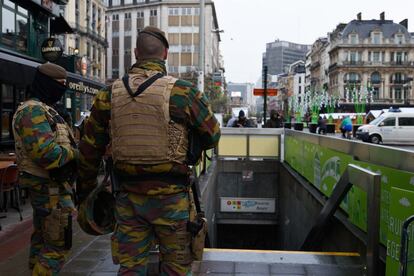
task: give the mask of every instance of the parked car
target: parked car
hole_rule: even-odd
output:
[[[359,127],[356,133],[357,138],[362,140],[366,142],[369,142],[377,144],[381,143],[388,144],[414,144],[414,112],[410,111],[406,112],[403,112],[399,109],[390,109],[389,111],[382,114],[368,124],[363,126]]]

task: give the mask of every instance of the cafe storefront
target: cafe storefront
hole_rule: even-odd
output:
[[[56,35],[73,32],[63,17],[59,16],[59,5],[65,5],[69,1],[63,0],[44,1],[38,0],[25,1],[21,0],[0,0],[0,113],[1,117],[0,132],[0,152],[5,152],[13,150],[14,144],[12,129],[12,121],[13,115],[20,103],[27,99],[36,68],[47,60],[58,63],[63,53],[60,42],[56,39]],[[68,73],[67,83],[68,89],[62,103],[71,114],[74,122],[80,118],[80,114],[90,108],[94,96],[104,85],[96,81],[88,79],[79,74],[73,73]]]
[[[66,108],[70,112],[74,122],[76,122],[80,119],[83,112],[89,111],[92,105],[94,96],[98,93],[99,90],[103,88],[103,84],[95,81],[84,78],[77,74],[69,73],[68,74],[67,82],[68,90],[65,95],[64,104]]]
[[[30,86],[35,72],[35,68],[41,64],[27,59],[3,53],[0,51],[0,111],[1,117],[0,134],[0,151],[9,150],[14,147],[14,144],[11,125],[13,115],[18,105],[28,97]],[[100,89],[104,88],[104,84],[83,77],[83,76],[69,72],[67,80],[68,89],[62,103],[70,113],[74,122],[80,119],[81,113],[89,110],[92,104],[94,97]]]

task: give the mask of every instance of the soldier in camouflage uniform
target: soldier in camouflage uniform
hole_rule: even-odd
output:
[[[106,146],[111,142],[114,170],[121,184],[121,189],[116,198],[116,217],[117,223],[112,238],[112,252],[114,264],[120,264],[118,275],[146,275],[149,251],[154,243],[159,243],[161,275],[191,275],[190,233],[186,230],[190,212],[189,181],[190,170],[186,160],[186,155],[188,148],[188,132],[191,127],[200,137],[201,149],[215,148],[219,140],[220,134],[219,125],[210,108],[205,95],[201,93],[189,82],[166,76],[165,62],[168,52],[168,43],[163,32],[155,27],[146,27],[138,36],[135,52],[137,60],[123,80],[118,80],[108,89],[99,93],[95,98],[90,117],[85,126],[85,134],[80,143],[80,175],[78,191],[80,198],[84,198],[95,185],[98,167]]]
[[[33,269],[32,275],[56,275],[62,267],[70,246],[71,238],[71,214],[74,209],[71,186],[66,177],[72,173],[74,161],[77,156],[77,150],[71,129],[55,109],[50,107],[60,100],[66,90],[66,70],[57,65],[48,63],[39,66],[36,71],[34,80],[31,87],[31,98],[19,106],[13,118],[13,124],[17,161],[20,173],[19,180],[22,187],[28,188],[33,209],[33,217],[34,231],[31,238],[30,256],[29,263],[31,269]]]

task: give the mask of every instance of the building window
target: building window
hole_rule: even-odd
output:
[[[182,8],[182,14],[180,15],[192,15],[192,8]]]
[[[178,73],[178,67],[176,66],[169,66],[168,69],[170,73]]]
[[[125,19],[128,20],[129,19],[130,21],[131,17],[131,13],[125,13]]]
[[[113,14],[112,16],[112,20],[115,21],[119,21],[119,14]]]
[[[28,11],[22,7],[18,6],[10,1],[5,1],[1,10],[1,26],[0,43],[7,47],[15,49],[20,52],[28,52],[28,41],[29,37],[28,34],[29,30],[28,17]]]
[[[179,8],[175,7],[173,8],[169,8],[169,15],[172,16],[178,16],[180,15],[179,10]]]
[[[402,64],[403,60],[403,53],[401,52],[396,52],[395,55],[395,60],[396,64]]]
[[[405,80],[405,75],[401,73],[395,73],[395,74],[391,76],[391,83],[394,84],[403,84]]]
[[[112,6],[117,6],[121,4],[121,0],[112,0]]]
[[[133,0],[124,0],[124,4],[127,5],[134,3],[133,2]]]
[[[139,31],[142,30],[145,26],[144,17],[144,13],[142,10],[141,12],[137,12],[137,33],[141,32]]]
[[[360,77],[358,73],[357,73],[351,72],[353,73],[349,73],[345,75],[344,81],[347,83],[356,83],[360,81]]]
[[[402,34],[396,34],[395,37],[395,43],[398,44],[403,44],[405,42],[404,37],[404,35]]]
[[[350,51],[350,62],[351,64],[355,64],[359,61],[359,57],[360,57],[359,53],[355,51]]]
[[[192,45],[183,45],[181,46],[181,50],[183,53],[187,53],[192,52]]]
[[[357,44],[358,42],[358,38],[357,34],[350,34],[349,36],[349,40],[350,44]]]
[[[372,55],[373,53],[372,61],[378,63],[381,61],[381,53],[379,52],[373,52]]]
[[[148,25],[152,26],[157,27],[157,10],[153,9],[154,10],[150,10],[150,24]]]
[[[145,0],[136,0],[137,3],[145,3]]]
[[[374,84],[380,84],[381,82],[381,76],[379,72],[375,72],[371,74],[371,83]]]
[[[89,59],[90,56],[90,51],[91,53],[90,49],[90,45],[89,42],[87,42],[86,47],[86,54]]]
[[[401,87],[398,87],[394,88],[394,99],[399,100],[403,99],[402,98],[402,89]]]
[[[372,35],[372,43],[375,44],[381,44],[381,33],[377,32],[373,32]]]

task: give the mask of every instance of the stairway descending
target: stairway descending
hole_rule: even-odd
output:
[[[193,275],[197,276],[206,275],[276,275],[313,275],[323,276],[350,275],[355,276],[366,274],[365,267],[362,263],[359,254],[355,253],[333,252],[315,252],[293,251],[244,250],[232,249],[205,249],[203,261],[194,263],[193,266]]]

